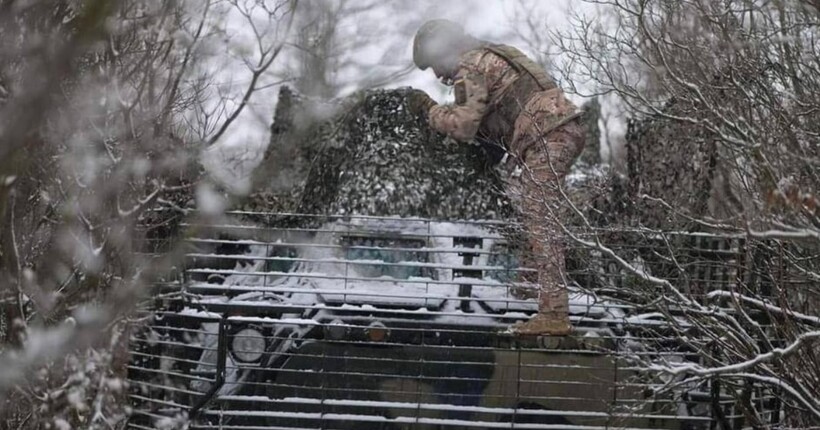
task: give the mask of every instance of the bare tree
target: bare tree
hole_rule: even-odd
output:
[[[510,7],[507,19],[509,30],[504,39],[511,40],[525,51],[530,53],[532,59],[553,75],[558,75],[562,67],[561,63],[562,55],[553,37],[554,30],[550,24],[551,8],[542,2],[530,0],[520,0],[508,3]],[[581,107],[586,113],[584,117],[587,139],[583,155],[580,160],[585,166],[605,164],[620,172],[625,170],[622,143],[613,127],[619,121],[615,116],[618,112],[618,104],[612,102],[612,97],[596,96],[585,99]],[[573,89],[577,76],[566,76],[565,88],[571,92],[578,92]]]
[[[3,428],[70,428],[112,428],[123,419],[123,331],[137,301],[147,293],[147,286],[170,269],[176,261],[173,243],[165,252],[149,257],[145,252],[143,224],[159,204],[175,207],[197,194],[205,209],[216,207],[196,160],[199,150],[226,133],[258,87],[259,76],[276,60],[293,15],[295,1],[243,2],[164,2],[151,0],[30,2],[0,1],[0,85],[3,89],[0,104],[0,295],[5,328],[0,377]],[[213,14],[230,9],[253,23],[266,22],[279,33],[255,33],[258,56],[245,63],[252,74],[237,102],[214,98],[215,75],[203,72],[208,70],[203,41],[221,34]]]
[[[541,2],[530,0],[519,0],[513,3],[507,20],[509,25],[510,36],[520,41],[530,53],[534,61],[548,71],[553,72],[553,66],[554,46],[548,21],[549,14]]]
[[[402,78],[417,70],[407,49],[411,43],[416,31],[424,20],[437,14],[442,5],[428,0],[417,2],[394,1],[302,0],[296,13],[292,38],[288,43],[285,62],[276,71],[276,76],[291,87],[280,92],[273,124],[289,123],[299,130],[309,130],[311,124],[327,118],[338,110],[350,106],[343,97],[359,91],[400,84]],[[265,150],[262,162],[254,169],[252,188],[255,198],[261,201],[273,200],[279,202],[273,206],[284,209],[279,203],[288,202],[292,204],[306,178],[308,167],[299,153],[311,153],[314,149],[308,147],[309,142],[300,135],[284,137],[280,130],[272,129],[270,143]],[[298,114],[294,115],[289,108],[293,104],[298,105]],[[445,5],[450,10],[458,10],[461,6]]]
[[[295,26],[295,36],[290,44],[292,51],[290,64],[282,73],[284,77],[292,80],[294,87],[298,93],[327,100],[361,90],[389,85],[399,80],[415,70],[410,57],[403,55],[416,30],[427,15],[419,10],[431,13],[437,8],[434,2],[423,1],[411,4],[400,1],[364,1],[334,0],[330,1],[306,0],[301,3]]]
[[[659,362],[632,357],[649,371],[667,376],[661,391],[684,387],[706,387],[727,392],[742,416],[728,417],[719,405],[712,405],[712,415],[725,428],[739,421],[761,428],[773,421],[763,399],[784,404],[788,426],[803,428],[820,420],[820,365],[816,358],[819,319],[815,316],[820,294],[820,215],[818,202],[820,133],[820,53],[817,42],[818,15],[816,9],[793,1],[697,0],[670,2],[647,0],[593,0],[605,14],[598,21],[576,16],[572,30],[557,34],[555,42],[568,57],[566,75],[597,82],[592,94],[616,94],[634,118],[628,143],[630,195],[635,199],[620,221],[637,230],[637,240],[597,233],[587,237],[562,226],[570,239],[621,265],[628,282],[611,290],[621,300],[651,315],[663,316],[665,328],[645,336],[651,339],[680,339],[675,345],[699,360]],[[728,270],[721,282],[712,273],[692,271],[718,249],[726,256],[716,270]],[[582,225],[596,228],[583,208],[570,204],[570,210]],[[669,229],[699,231],[700,239],[683,239]]]

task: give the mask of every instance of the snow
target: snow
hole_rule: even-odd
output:
[[[61,418],[58,418],[54,420],[54,429],[57,430],[72,430],[72,426],[65,420]]]
[[[570,187],[578,186],[586,183],[592,179],[599,179],[606,178],[608,174],[607,168],[599,165],[593,166],[585,166],[582,168],[575,164],[572,169],[565,179],[567,186]]]
[[[183,430],[188,428],[188,423],[187,416],[181,416],[170,417],[166,417],[160,418],[155,421],[154,425],[157,430]]]
[[[118,393],[122,391],[124,387],[124,383],[122,379],[118,378],[107,378],[106,383],[107,387],[113,392]]]
[[[211,184],[205,183],[201,183],[197,186],[196,193],[196,202],[198,208],[204,215],[217,216],[223,213],[227,206],[225,198],[218,193]]]
[[[406,318],[430,318],[429,324],[458,324],[502,330],[517,320],[525,319],[538,308],[536,301],[520,299],[511,295],[507,285],[491,278],[453,277],[454,269],[490,271],[504,268],[490,263],[490,256],[504,240],[489,224],[465,222],[439,222],[421,219],[408,220],[391,217],[353,217],[325,223],[312,230],[313,235],[300,235],[297,258],[277,257],[278,261],[290,261],[293,265],[288,272],[264,270],[270,243],[290,245],[289,231],[276,231],[263,242],[243,240],[234,242],[248,246],[244,254],[227,256],[237,260],[232,270],[196,269],[188,273],[222,273],[225,277],[222,285],[190,283],[190,290],[208,292],[205,296],[189,298],[194,305],[229,304],[238,308],[268,306],[278,309],[292,308],[279,318],[247,315],[229,317],[231,323],[252,324],[274,327],[277,337],[288,335],[289,340],[278,345],[273,353],[289,350],[293,341],[303,338],[313,327],[335,321],[367,321],[371,312],[382,312],[389,306],[391,316],[378,319],[387,326]],[[375,233],[380,237],[399,237],[425,241],[422,247],[395,246],[390,248],[398,251],[423,252],[428,256],[428,261],[404,261],[386,264],[383,260],[369,258],[358,260],[347,258],[340,238]],[[624,309],[573,289],[570,296],[571,318],[577,325],[591,320],[603,325],[637,321],[624,318]],[[217,361],[218,322],[202,323],[203,332],[196,341],[204,349],[195,373],[213,369]],[[225,383],[219,390],[219,396],[231,395],[239,388],[247,373],[243,371],[248,365],[235,362],[229,353],[226,365]],[[430,269],[432,277],[410,276],[404,279],[384,275],[373,277],[361,270],[369,265],[406,268],[414,267]],[[481,237],[481,247],[468,250],[474,255],[472,265],[464,265],[463,248],[453,246],[453,237]],[[219,318],[221,314],[187,308],[182,311],[183,315],[212,319]],[[606,327],[582,331],[593,338],[611,338],[615,335]],[[206,392],[212,384],[206,380],[196,380],[191,387],[195,392]],[[472,285],[472,296],[468,298],[458,296],[461,285]],[[466,313],[461,310],[461,300],[470,300],[472,312]],[[219,253],[191,254],[198,258],[213,258]],[[240,292],[231,299],[219,294],[225,291]],[[335,315],[340,309],[345,312],[344,320]],[[380,247],[359,247],[367,250]]]
[[[722,297],[740,301],[768,311],[780,314],[788,314],[791,318],[796,318],[810,324],[820,325],[820,317],[808,315],[793,311],[792,309],[787,310],[762,300],[740,294],[736,292],[721,290],[716,290],[708,293],[707,297],[711,299]]]
[[[218,400],[225,401],[243,401],[261,404],[268,403],[277,404],[288,403],[302,405],[315,405],[365,407],[375,409],[447,411],[456,411],[489,414],[536,416],[556,416],[596,417],[605,418],[614,417],[635,418],[648,417],[661,418],[665,416],[653,415],[646,415],[635,413],[622,414],[606,412],[584,411],[574,411],[562,410],[558,411],[539,409],[523,409],[503,407],[493,407],[414,402],[352,400],[346,399],[321,399],[298,397],[273,398],[262,396],[223,396]],[[243,411],[224,411],[230,415],[241,415]],[[326,419],[331,416],[340,416],[337,414],[321,414]],[[351,417],[361,417],[364,415],[347,415]],[[256,415],[256,412],[251,412],[250,415]],[[700,418],[707,421],[709,418]],[[470,423],[475,424],[472,420]]]
[[[431,418],[414,416],[406,416],[388,417],[380,415],[299,412],[267,411],[225,410],[227,411],[209,411],[208,414],[219,414],[223,416],[241,416],[290,418],[304,420],[315,420],[360,422],[364,423],[387,422],[399,424],[416,425],[420,424],[433,426],[488,429],[493,428],[513,428],[511,423],[490,421],[450,419],[444,418]],[[602,413],[588,412],[554,411],[523,409],[512,410],[522,415],[554,415],[584,417],[618,416],[619,414],[606,415]],[[583,430],[603,430],[609,427],[582,425],[560,424],[528,424],[517,424],[514,428],[538,429]],[[446,406],[451,406],[451,410],[447,408],[437,410],[446,410],[461,411],[470,408],[455,405],[434,405],[439,407]],[[643,427],[618,427],[624,430],[649,430]],[[639,414],[620,414],[624,417],[643,417]],[[415,404],[416,408],[422,404]]]
[[[191,273],[220,273],[226,276],[222,286],[195,283],[190,286],[204,291],[235,290],[245,292],[229,301],[236,305],[308,305],[313,309],[322,308],[321,303],[378,306],[383,305],[431,309],[431,316],[450,319],[464,315],[459,308],[462,298],[458,294],[462,285],[472,285],[472,302],[480,301],[496,312],[529,312],[537,311],[536,301],[517,299],[511,295],[507,285],[490,278],[452,277],[454,270],[496,271],[505,268],[487,263],[496,245],[503,242],[502,236],[481,223],[433,222],[428,220],[385,217],[354,217],[350,219],[328,222],[314,230],[312,243],[300,238],[299,254],[297,258],[277,257],[276,261],[291,261],[294,265],[289,272],[263,270],[268,249],[265,245],[244,241],[251,246],[246,255],[232,256],[252,264],[238,262],[233,270],[194,269]],[[400,233],[402,237],[419,238],[425,241],[425,246],[417,248],[395,247],[387,248],[428,254],[428,261],[403,261],[390,264],[378,259],[344,259],[344,247],[338,244],[339,237],[376,232],[385,237]],[[624,312],[580,291],[573,291],[570,298],[570,313],[591,318],[619,319]],[[362,271],[374,265],[389,268],[423,268],[431,270],[432,277],[410,276],[404,279],[384,275],[373,277]],[[453,237],[481,237],[481,247],[469,251],[476,253],[471,265],[463,265],[463,256],[458,255],[465,248],[453,247]],[[226,303],[222,296],[197,298],[197,304]],[[479,314],[486,313],[482,307],[475,305],[473,310]],[[211,257],[217,254],[193,254],[194,257]],[[283,243],[281,238],[273,238],[270,243]]]
[[[82,387],[73,387],[69,392],[66,398],[69,404],[74,410],[79,411],[85,411],[88,407],[86,403],[86,390]]]

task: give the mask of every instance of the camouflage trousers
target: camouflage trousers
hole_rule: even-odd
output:
[[[522,266],[535,269],[536,273],[524,277],[528,281],[538,285],[539,315],[557,319],[569,328],[567,282],[563,243],[558,209],[561,201],[560,190],[573,162],[580,156],[585,143],[584,130],[575,112],[575,106],[565,98],[560,91],[545,91],[536,94],[527,102],[515,123],[514,135],[508,149],[515,167],[507,182],[507,193],[522,213],[524,230],[532,253],[527,253]]]

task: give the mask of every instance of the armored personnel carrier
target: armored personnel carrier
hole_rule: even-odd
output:
[[[537,312],[532,286],[523,281],[524,267],[515,214],[502,193],[492,166],[492,154],[478,146],[458,145],[437,134],[405,110],[405,90],[365,93],[330,117],[299,125],[299,100],[285,99],[290,111],[277,113],[272,145],[284,145],[296,138],[311,142],[291,152],[304,160],[293,172],[304,184],[289,213],[271,213],[261,204],[246,204],[243,210],[228,213],[230,223],[197,225],[180,277],[158,288],[157,299],[147,313],[149,323],[135,331],[131,342],[130,397],[135,410],[129,428],[276,429],[659,429],[705,429],[713,427],[716,413],[744,426],[729,396],[709,384],[658,390],[672,382],[639,366],[634,358],[696,362],[699,358],[664,335],[667,322],[661,315],[647,314],[618,300],[618,291],[629,287],[624,274],[601,255],[580,249],[566,254],[571,275],[570,315],[575,334],[564,337],[518,337],[508,328]],[[742,253],[734,239],[700,236],[694,242],[700,261]],[[717,270],[703,283],[732,281]],[[771,398],[755,392],[762,408],[774,408]],[[630,233],[620,232],[625,247]],[[655,252],[645,245],[641,253]]]

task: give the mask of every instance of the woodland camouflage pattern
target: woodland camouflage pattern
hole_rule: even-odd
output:
[[[559,243],[554,206],[558,199],[558,189],[573,163],[584,149],[584,131],[576,113],[577,109],[551,80],[528,72],[530,64],[518,68],[508,60],[511,56],[518,62],[532,62],[514,48],[488,45],[468,51],[460,57],[460,66],[454,78],[456,89],[456,105],[434,105],[429,111],[428,116],[431,127],[463,142],[475,139],[502,147],[508,154],[509,165],[522,173],[510,175],[507,179],[507,193],[520,209],[530,237],[534,255],[540,256],[530,264],[538,269],[538,279],[532,280],[541,285],[540,304],[542,316],[546,314],[562,319],[563,329],[568,329],[566,283],[563,246]],[[497,53],[499,49],[511,54],[506,59]]]

